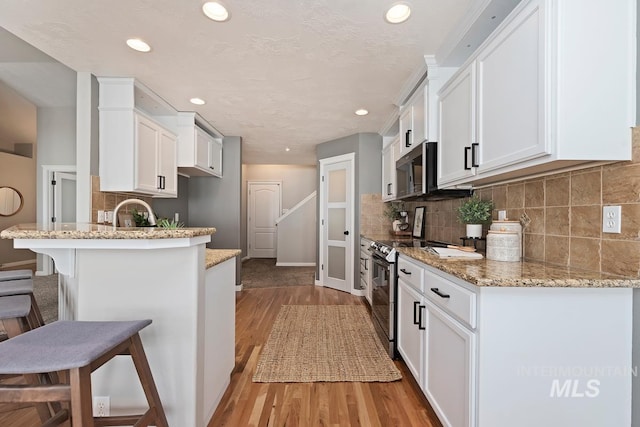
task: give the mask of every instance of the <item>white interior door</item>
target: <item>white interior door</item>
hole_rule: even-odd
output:
[[[248,213],[247,217],[248,229],[248,252],[250,258],[277,258],[277,233],[276,220],[279,216],[281,211],[281,182],[248,182]]]
[[[72,223],[76,222],[76,174],[74,173],[56,172],[54,175],[55,186],[53,186],[54,202],[55,222],[62,223]]]
[[[320,160],[321,188],[320,208],[321,212],[320,229],[321,277],[322,285],[350,293],[353,288],[353,266],[354,262],[353,247],[353,226],[354,222],[353,213],[354,181],[353,172],[354,154]]]

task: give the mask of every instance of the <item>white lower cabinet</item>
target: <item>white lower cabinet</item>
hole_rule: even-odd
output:
[[[398,261],[398,305],[397,342],[398,350],[443,425],[454,427],[517,427],[531,426],[572,427],[631,426],[631,385],[634,369],[632,361],[633,288],[528,286],[502,287],[477,286],[400,253]]]
[[[432,304],[426,301],[426,323],[428,327],[427,339],[425,344],[426,356],[425,382],[422,387],[428,399],[444,425],[451,426],[474,426],[474,408],[476,335],[460,323]]]
[[[424,298],[419,292],[402,280],[398,280],[397,307],[398,314],[397,331],[397,348],[407,366],[420,386],[424,389],[424,369],[425,365],[424,360],[425,354],[426,320],[424,310]]]

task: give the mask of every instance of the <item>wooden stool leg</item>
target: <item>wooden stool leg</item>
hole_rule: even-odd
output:
[[[41,314],[40,310],[34,295],[33,293],[30,294],[31,304],[31,308],[30,317],[32,314],[37,323],[37,326],[32,326],[32,330],[36,327],[44,325],[44,321]]]
[[[150,409],[154,410],[156,415],[156,427],[168,427],[168,422],[150,369],[139,334],[135,334],[131,339],[130,353],[136,369],[146,397]]]
[[[69,372],[69,377],[71,389],[71,427],[94,427],[94,422],[92,408],[91,370],[88,365],[84,367],[71,369]]]

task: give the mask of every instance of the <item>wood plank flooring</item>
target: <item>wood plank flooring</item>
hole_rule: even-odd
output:
[[[252,378],[262,346],[266,341],[282,304],[365,304],[362,298],[326,288],[311,286],[281,288],[251,289],[238,293],[236,313],[236,367],[232,374],[231,383],[208,427],[227,426],[381,426],[415,426],[428,427],[441,425],[402,361],[395,361],[403,376],[403,380],[390,383],[252,383]]]
[[[345,426],[388,427],[403,426],[437,427],[441,425],[402,361],[395,361],[404,376],[400,382],[384,383],[252,383],[251,379],[256,366],[261,348],[266,341],[281,306],[287,304],[363,304],[364,299],[331,289],[313,286],[292,286],[277,288],[251,289],[236,293],[236,366],[232,374],[231,383],[208,427],[273,426]],[[23,427],[34,427],[40,425],[35,409],[21,405],[0,405],[0,426]]]

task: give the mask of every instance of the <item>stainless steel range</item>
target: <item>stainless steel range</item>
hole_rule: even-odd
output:
[[[369,249],[372,254],[372,277],[371,281],[372,291],[372,311],[373,323],[380,339],[391,357],[395,359],[396,347],[395,339],[396,333],[396,271],[395,267],[397,254],[392,241],[373,241]]]

